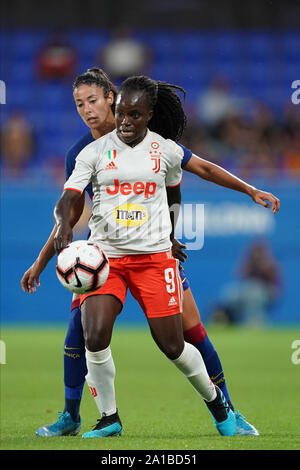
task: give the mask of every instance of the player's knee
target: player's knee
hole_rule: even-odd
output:
[[[88,350],[88,351],[95,352],[104,349],[104,348],[101,343],[101,342],[98,337],[97,337],[93,334],[87,334],[85,337],[85,345]]]
[[[107,332],[100,327],[100,328],[94,327],[96,328],[91,328],[85,331],[84,333],[85,345],[88,350],[92,352],[96,352],[97,351],[102,350],[108,347],[110,343],[110,339],[107,336]]]
[[[181,354],[183,350],[184,344],[180,342],[169,342],[168,344],[164,345],[163,345],[161,349],[168,359],[173,360],[177,359]]]

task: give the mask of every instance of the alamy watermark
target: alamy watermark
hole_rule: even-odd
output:
[[[292,349],[294,349],[294,351],[291,356],[291,362],[295,365],[296,365],[300,364],[300,340],[294,340],[291,346]]]
[[[101,214],[94,211],[90,228],[99,226],[106,239],[118,240],[122,243],[135,237],[137,241],[141,239],[150,246],[155,244],[159,241],[169,237],[170,231],[170,217],[176,221],[175,238],[180,239],[184,238],[187,250],[199,250],[203,248],[204,240],[204,204],[193,203],[189,204],[174,204],[169,208],[170,216],[156,203],[138,204],[128,203],[121,201],[112,211],[111,204],[101,204]],[[134,227],[134,235],[131,229]],[[110,219],[113,223],[107,222]]]
[[[296,105],[300,104],[300,80],[294,80],[292,83],[291,88],[296,90],[292,93],[291,98],[292,103]]]
[[[2,80],[0,80],[0,104],[6,104],[6,85],[4,81]]]
[[[6,364],[6,345],[4,341],[2,340],[0,340],[0,364]]]

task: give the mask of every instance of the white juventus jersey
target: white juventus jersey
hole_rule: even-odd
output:
[[[97,243],[109,257],[118,257],[133,254],[155,253],[165,251],[171,248],[170,236],[171,230],[171,224],[167,199],[166,186],[175,186],[180,183],[182,175],[181,162],[184,152],[182,148],[173,141],[165,139],[159,135],[148,130],[144,140],[133,148],[119,140],[115,130],[86,146],[77,156],[74,170],[64,186],[65,190],[70,189],[83,192],[88,183],[92,182],[94,195],[93,200],[93,214],[90,220],[89,225],[91,232],[90,240]]]

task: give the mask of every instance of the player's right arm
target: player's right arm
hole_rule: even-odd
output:
[[[37,258],[30,268],[25,272],[21,281],[21,286],[24,292],[28,292],[31,293],[36,292],[36,287],[40,287],[39,277],[49,262],[55,254],[54,239],[58,228],[56,223],[48,239]],[[81,188],[81,200],[79,196],[70,209],[69,222],[72,229],[78,221],[83,211],[85,201],[84,190],[89,182],[88,178],[86,181],[86,185]],[[67,180],[70,180],[73,173],[75,163],[75,158],[73,154],[68,154],[66,160],[66,172]],[[77,156],[76,161],[82,157],[83,157],[83,161],[87,157],[86,146]]]
[[[21,286],[24,292],[28,292],[31,293],[36,292],[36,287],[40,287],[40,283],[39,279],[41,274],[55,254],[54,242],[54,238],[57,231],[57,226],[56,223],[47,241],[44,245],[39,254],[37,258],[27,271],[24,274],[21,280]],[[74,227],[80,218],[83,211],[85,202],[85,197],[83,193],[80,198],[77,199],[75,204],[72,207],[70,213],[70,220],[69,222],[71,227]]]
[[[82,196],[82,192],[77,190],[71,189],[66,189],[63,193],[56,205],[54,211],[54,217],[56,222],[57,230],[54,236],[54,250],[58,253],[70,243],[72,242],[73,236],[72,226],[70,222],[71,211],[73,206]]]
[[[56,222],[57,228],[54,238],[54,249],[58,254],[67,244],[72,242],[73,235],[72,228],[70,221],[70,217],[72,208],[82,196],[82,194],[87,186],[92,180],[97,160],[99,157],[97,142],[92,142],[80,152],[76,159],[75,167],[71,175],[64,185],[64,190],[54,209],[54,217]]]

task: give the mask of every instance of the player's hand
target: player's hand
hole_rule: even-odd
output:
[[[251,195],[253,201],[267,208],[271,208],[273,213],[275,214],[279,211],[280,207],[280,200],[271,193],[270,193],[256,189],[254,189]]]
[[[186,258],[188,257],[186,253],[182,250],[187,248],[186,247],[186,246],[182,244],[175,238],[174,238],[170,241],[172,241],[172,253],[174,257],[175,258],[182,262],[185,262]]]
[[[24,292],[29,292],[30,294],[36,292],[36,287],[40,287],[39,277],[42,271],[37,261],[35,261],[31,267],[25,272],[21,280],[21,286]]]
[[[54,237],[54,248],[57,254],[59,254],[61,250],[63,250],[66,246],[72,242],[73,237],[73,233],[72,229],[70,225],[66,223],[67,224],[63,224],[59,225],[56,233]]]

